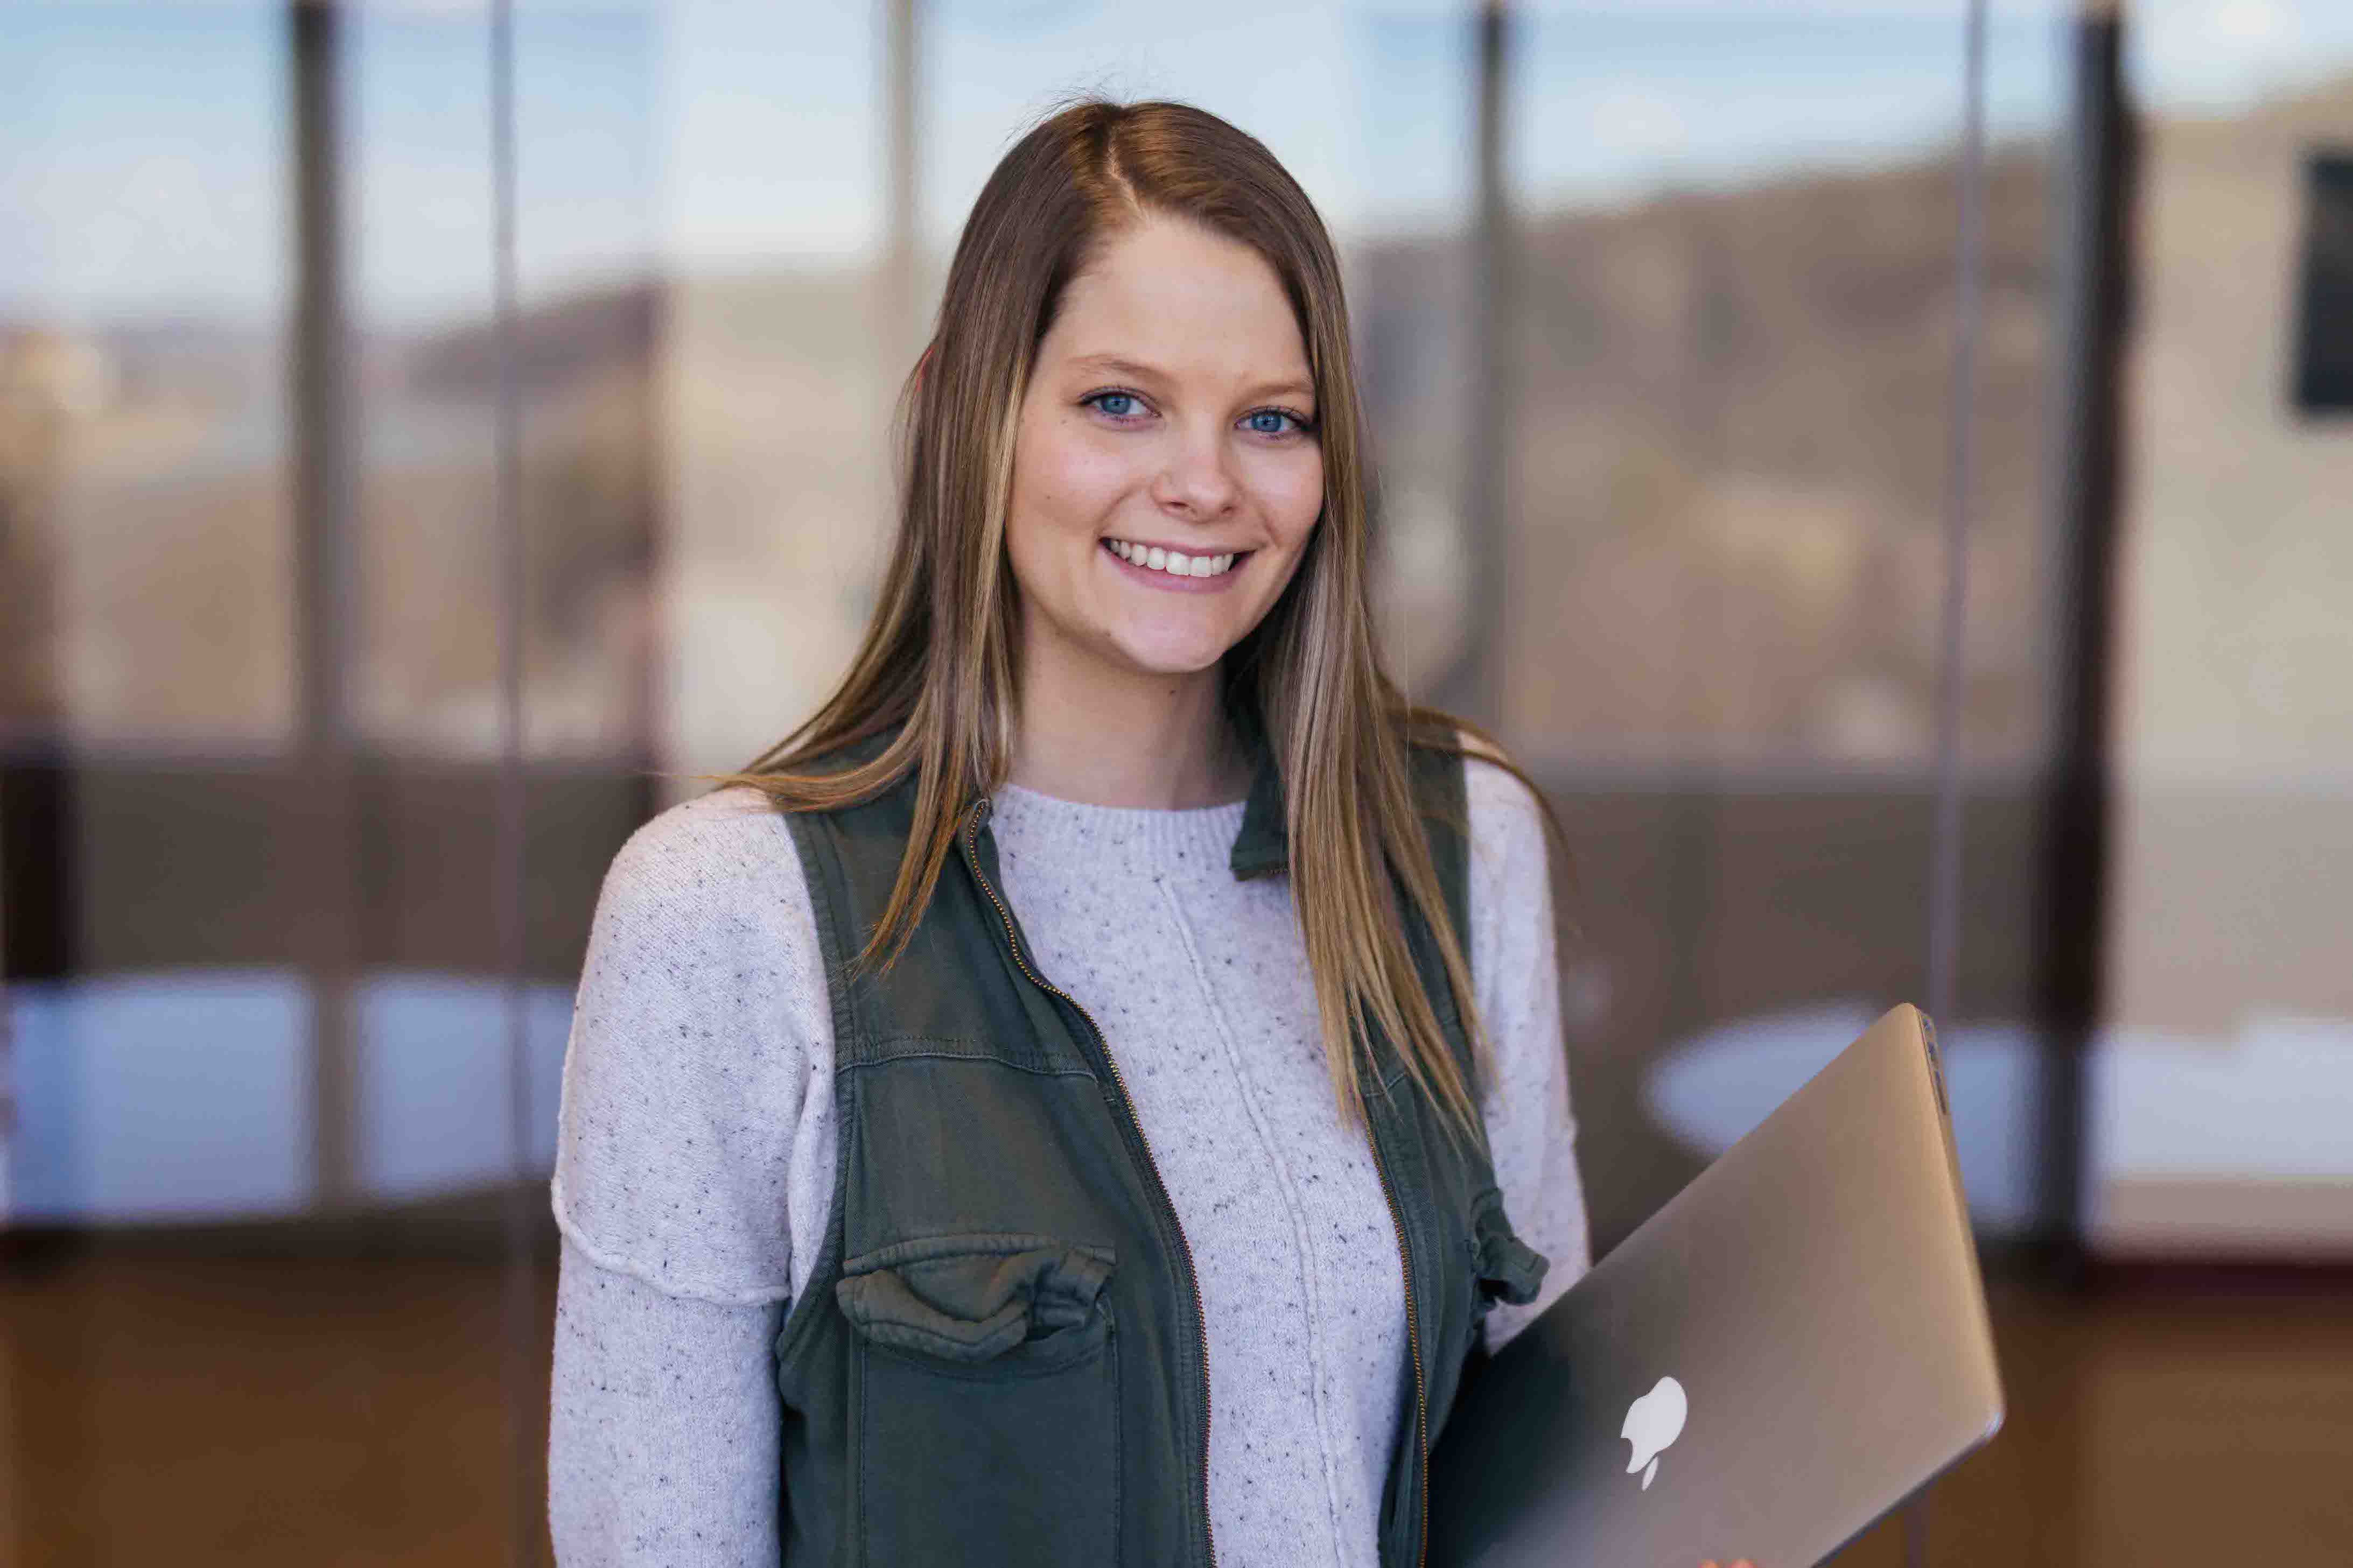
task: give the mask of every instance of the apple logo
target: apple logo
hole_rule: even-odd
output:
[[[1662,1376],[1650,1391],[1632,1401],[1620,1431],[1621,1438],[1631,1442],[1633,1451],[1626,1471],[1643,1470],[1641,1488],[1647,1489],[1657,1472],[1657,1455],[1677,1439],[1683,1427],[1687,1414],[1687,1400],[1682,1385],[1672,1376]]]

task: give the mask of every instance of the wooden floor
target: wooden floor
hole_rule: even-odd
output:
[[[89,1255],[0,1280],[0,1563],[58,1568],[545,1563],[543,1459],[552,1273],[455,1262],[197,1261]],[[1929,1504],[1929,1562],[1936,1568],[2353,1563],[2353,1294],[2065,1297],[1996,1280],[1992,1289],[2010,1409],[2006,1430],[1936,1489]],[[1897,1521],[1888,1521],[1840,1556],[1841,1568],[1894,1568],[1904,1560]]]

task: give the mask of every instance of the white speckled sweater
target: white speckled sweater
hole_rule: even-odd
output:
[[[831,1023],[810,901],[787,826],[754,793],[736,788],[681,804],[641,828],[617,857],[602,886],[565,1067],[553,1205],[564,1236],[550,1406],[549,1511],[554,1551],[565,1566],[773,1564],[778,1560],[779,1414],[771,1342],[823,1244],[836,1152]],[[1195,1258],[1208,1333],[1212,1408],[1208,1502],[1223,1568],[1301,1564],[1371,1568],[1386,1463],[1409,1414],[1403,1285],[1396,1237],[1367,1146],[1334,1106],[1287,877],[1236,880],[1227,864],[1244,804],[1179,810],[1114,808],[1062,801],[1008,784],[991,817],[1006,891],[1046,975],[1088,1008],[1117,1059]],[[1471,964],[1501,1069],[1483,1106],[1498,1183],[1516,1231],[1552,1263],[1537,1300],[1489,1314],[1489,1345],[1498,1346],[1586,1270],[1589,1257],[1561,1032],[1546,847],[1535,802],[1499,767],[1469,764]]]

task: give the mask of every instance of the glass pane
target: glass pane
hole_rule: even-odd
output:
[[[369,5],[350,13],[345,93],[348,111],[345,159],[353,324],[357,336],[358,607],[351,696],[365,734],[387,752],[494,757],[499,744],[500,535],[494,492],[496,361],[491,341],[494,226],[489,26],[483,11]]]
[[[1529,20],[1511,146],[1531,254],[1520,501],[1514,535],[1510,722],[1525,744],[1577,758],[1916,767],[1932,752],[1951,427],[1964,6],[1956,4],[1898,7],[1601,5],[1544,11]],[[2031,396],[1980,401],[1971,527],[1977,572],[1965,739],[1973,762],[2022,762],[2037,733],[2039,404]],[[2042,370],[2044,142],[2060,85],[2048,16],[1995,17],[1985,372],[2031,386]]]
[[[0,68],[0,735],[48,736],[111,751],[243,751],[282,744],[292,719],[286,437],[281,382],[289,300],[282,7],[257,3],[194,7],[10,5]]]
[[[524,519],[529,528],[528,731],[526,939],[518,1018],[502,972],[497,654],[502,637],[495,456],[490,16],[487,6],[221,5],[163,6],[6,5],[0,19],[0,1560],[130,1561],[246,1551],[256,1465],[276,1477],[272,1543],[301,1562],[349,1553],[348,1464],[431,1506],[374,1520],[369,1548],[385,1561],[492,1560],[537,1531],[538,1457],[503,1421],[543,1377],[545,1191],[569,1000],[602,868],[646,812],[652,490],[653,109],[660,25],[650,10],[523,6],[517,26]],[[429,1386],[460,1412],[427,1446],[383,1442],[381,1416]],[[352,506],[298,512],[300,476],[349,473]],[[308,276],[343,282],[306,328],[297,304],[307,252],[342,259]],[[320,363],[349,374],[347,411],[291,395]],[[114,1500],[157,1477],[189,1506],[142,1513]],[[320,539],[349,550],[348,564],[297,571]],[[352,657],[304,633],[340,625]]]
[[[370,737],[400,754],[487,759],[497,752],[501,594],[494,413],[501,381],[492,311],[494,223],[489,21],[483,11],[390,5],[358,12],[353,61],[353,263],[361,333],[361,628],[354,700]],[[649,12],[536,5],[519,7],[515,36],[518,188],[517,389],[524,405],[522,504],[527,549],[525,747],[534,757],[644,757],[650,740],[651,569],[655,527],[656,121],[660,28]]]
[[[2092,1070],[2088,1188],[2094,1243],[2118,1255],[2341,1255],[2353,1247],[2353,1153],[2339,1112],[2353,1098],[2353,975],[2344,934],[2353,857],[2343,826],[2353,794],[2353,534],[2345,527],[2353,484],[2353,433],[2342,414],[2300,409],[2294,396],[2308,247],[2327,217],[2317,164],[2353,142],[2353,12],[2321,0],[2257,6],[2148,5],[2128,39],[2130,88],[2143,112],[2134,331],[2126,367],[2117,695],[2117,777],[2108,1029]]]
[[[1581,857],[1571,902],[1591,940],[1565,960],[1583,1151],[1598,1247],[1622,1237],[1894,1001],[1926,1005],[1936,731],[1958,421],[1967,430],[1968,599],[1961,667],[1965,864],[1956,1017],[1942,1018],[1966,1184],[1982,1228],[2020,1229],[2033,1215],[2036,1094],[2031,952],[2018,917],[2032,897],[2033,763],[2043,744],[2047,549],[2042,390],[2055,365],[2050,345],[2052,132],[2061,111],[2063,36],[2049,7],[1999,8],[1989,25],[1980,311],[1968,400],[1955,397],[1967,9],[1957,1],[1917,5],[1577,5],[1537,8],[1520,29],[1508,141],[1512,192],[1527,251],[1510,365],[1518,393],[1503,663],[1506,732],[1552,784]]]
[[[662,82],[666,157],[661,242],[667,281],[659,341],[661,657],[654,721],[665,766],[681,773],[739,768],[809,715],[846,667],[874,591],[891,500],[886,437],[892,402],[917,349],[887,353],[913,304],[889,299],[878,269],[884,213],[879,14],[858,6],[801,8],[699,4],[669,12]],[[691,779],[672,775],[662,785],[670,799],[700,792]]]

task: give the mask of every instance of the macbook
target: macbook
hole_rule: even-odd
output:
[[[1996,1433],[2005,1410],[1989,1317],[1954,1147],[1932,1024],[1917,1008],[1899,1004],[1609,1253],[1502,1350],[1455,1402],[1432,1452],[1428,1563],[1434,1568],[1575,1565],[1578,1568],[1686,1568],[1747,1556],[1761,1568],[1812,1568]]]

